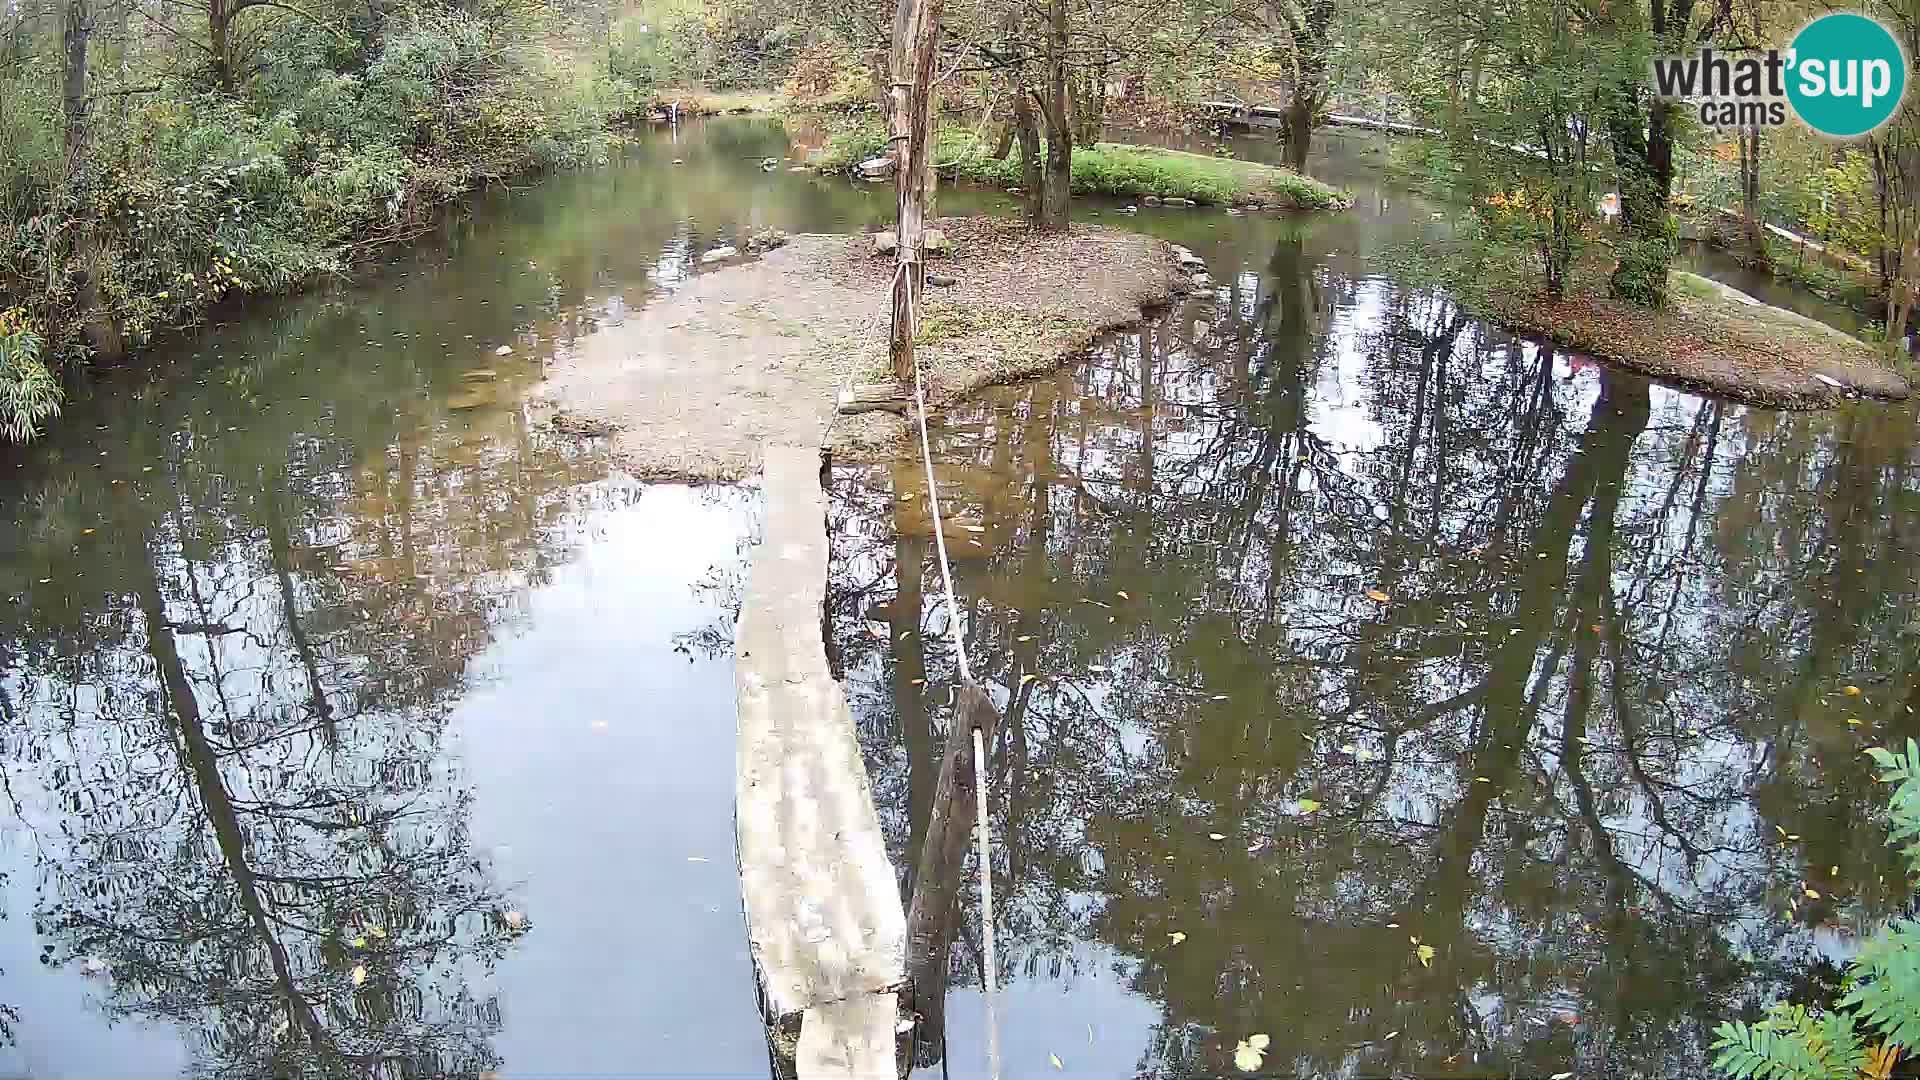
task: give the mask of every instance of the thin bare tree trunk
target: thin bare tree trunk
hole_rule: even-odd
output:
[[[1049,15],[1047,96],[1042,110],[1047,129],[1046,152],[1046,169],[1039,209],[1038,227],[1044,231],[1065,231],[1069,225],[1071,169],[1073,134],[1069,112],[1068,26],[1066,0],[1049,0]]]
[[[897,171],[897,254],[891,301],[890,357],[893,374],[903,384],[914,378],[916,361],[914,342],[918,310],[924,292],[925,270],[923,249],[930,163],[932,77],[936,55],[936,42],[943,0],[900,0],[914,5],[904,24],[896,14],[894,52],[897,60],[892,94],[903,116],[905,137]]]
[[[1017,80],[1014,101],[1014,130],[1019,143],[1025,214],[1030,224],[1038,224],[1041,213],[1042,190],[1044,183],[1041,140],[1036,113],[1028,85],[1023,77]]]

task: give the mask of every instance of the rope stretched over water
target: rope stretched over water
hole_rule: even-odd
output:
[[[986,791],[986,757],[983,733],[977,725],[971,733],[973,751],[976,810],[976,837],[978,854],[989,1072],[991,1080],[1000,1080],[1001,1073],[996,1001],[997,959],[994,931],[991,871],[991,844]],[[948,630],[953,642],[962,686],[973,684],[958,616],[957,601],[945,542],[928,433],[927,412],[919,362],[916,355],[913,378],[918,434],[928,485],[928,497],[948,616]],[[918,338],[918,319],[911,284],[903,280],[910,264],[902,260],[895,271],[894,289],[907,285],[908,337]]]

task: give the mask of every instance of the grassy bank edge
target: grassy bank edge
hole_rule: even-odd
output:
[[[1670,271],[1671,300],[1659,310],[1643,309],[1605,296],[1607,254],[1601,245],[1580,263],[1564,298],[1551,300],[1529,281],[1528,255],[1509,248],[1476,249],[1455,243],[1402,248],[1386,253],[1386,263],[1416,283],[1445,289],[1469,312],[1512,331],[1542,339],[1660,381],[1745,404],[1793,411],[1835,407],[1851,392],[1882,400],[1905,400],[1910,394],[1913,371],[1904,370],[1867,342],[1806,316],[1764,303],[1725,284],[1682,270]]]
[[[1125,198],[1185,198],[1202,205],[1242,206],[1259,205],[1286,209],[1337,210],[1352,205],[1347,192],[1289,170],[1268,165],[1156,147],[1103,142],[1073,149],[1071,189],[1075,195],[1104,195]],[[966,128],[944,128],[936,133],[935,158],[942,173],[964,182],[1003,188],[1018,187],[1022,181],[1017,153],[996,160],[991,149]],[[824,172],[843,172],[884,150],[886,135],[875,125],[864,125],[834,136],[823,151],[809,163]]]

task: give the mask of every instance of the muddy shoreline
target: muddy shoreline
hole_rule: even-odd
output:
[[[639,479],[726,482],[748,476],[758,467],[762,446],[780,443],[826,446],[839,460],[878,460],[898,452],[907,427],[902,416],[881,412],[838,416],[837,397],[849,386],[887,380],[887,299],[893,260],[875,254],[871,235],[800,235],[765,255],[724,257],[684,285],[582,343],[577,353],[556,359],[532,400],[537,413],[558,433],[609,438],[615,462]],[[928,287],[920,341],[931,408],[946,406],[978,388],[1055,370],[1082,355],[1101,333],[1131,324],[1186,289],[1190,279],[1172,245],[1151,236],[1079,224],[1066,234],[1036,234],[1017,222],[984,217],[938,220],[953,250],[929,262],[929,276],[951,284]]]

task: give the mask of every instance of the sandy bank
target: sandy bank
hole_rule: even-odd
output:
[[[758,258],[744,257],[707,270],[556,360],[533,400],[557,430],[611,437],[614,459],[636,475],[652,479],[733,479],[751,473],[765,443],[827,444],[842,458],[875,458],[893,453],[905,431],[904,420],[887,412],[838,417],[835,402],[843,386],[886,379],[887,290],[893,262],[873,255],[870,237],[807,235]],[[1143,308],[1166,302],[1186,281],[1170,245],[1149,236],[1083,225],[1057,237],[1031,233],[1019,222],[978,218],[943,220],[954,254],[929,261],[930,276],[954,282],[929,286],[921,338],[935,408],[981,386],[1053,370],[1080,354],[1100,332],[1139,320]]]

